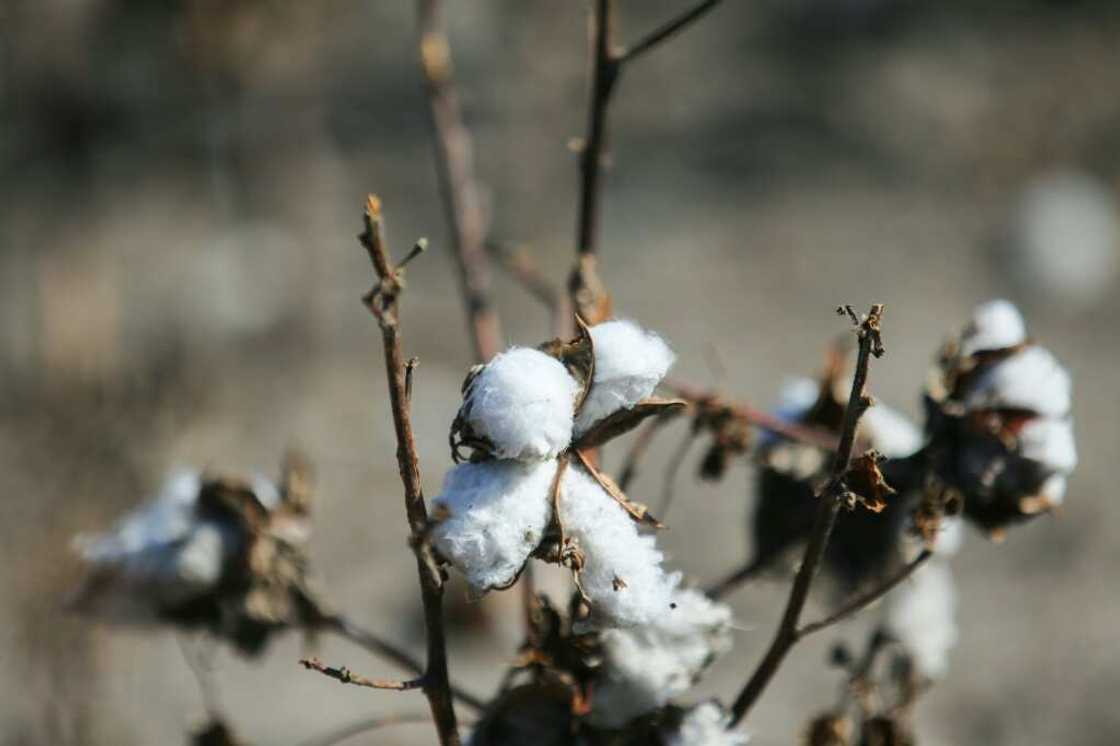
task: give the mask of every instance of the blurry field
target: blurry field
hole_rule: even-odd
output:
[[[357,301],[369,282],[367,261],[355,240],[365,192],[380,194],[397,254],[426,234],[434,250],[411,266],[403,319],[407,354],[419,356],[414,411],[426,487],[433,495],[449,462],[445,439],[469,356],[437,191],[408,3],[9,1],[0,11],[0,589],[0,744],[179,744],[204,715],[174,636],[93,628],[58,611],[79,570],[67,544],[72,533],[104,527],[176,465],[273,471],[285,445],[305,447],[320,469],[314,556],[329,598],[360,620],[418,648],[422,639],[413,561],[409,555],[376,327]],[[956,564],[962,634],[949,677],[919,707],[922,744],[1113,744],[1120,722],[1113,700],[1120,689],[1118,505],[1108,473],[1118,452],[1117,201],[1120,173],[1120,11],[1107,2],[921,3],[885,0],[728,3],[626,73],[613,110],[613,166],[604,200],[603,272],[620,313],[662,332],[681,356],[675,375],[761,405],[773,400],[784,375],[816,372],[826,344],[844,328],[833,307],[884,301],[887,357],[872,370],[872,390],[914,416],[930,355],[976,301],[1002,295],[1019,302],[1033,330],[1073,371],[1080,463],[1062,514],[1016,530],[1002,546],[971,533]],[[451,36],[496,238],[527,242],[546,273],[561,279],[573,256],[577,164],[566,143],[585,126],[585,19],[582,4],[508,1],[452,6]],[[289,745],[371,713],[424,713],[422,697],[341,687],[297,668],[302,641],[289,634],[256,664],[219,652],[216,662],[224,707],[244,740]],[[703,582],[743,559],[751,473],[744,463],[714,487],[685,473],[664,540],[675,564]],[[750,719],[755,744],[790,744],[809,715],[833,703],[839,680],[821,665],[832,640],[863,638],[858,621],[799,646]],[[736,595],[737,644],[697,692],[731,698],[769,641],[786,588],[765,583]],[[512,597],[488,603],[496,621],[455,634],[452,674],[485,693],[515,650],[518,633]],[[533,343],[548,335],[547,312],[505,277],[495,277],[508,342]],[[630,40],[683,3],[622,1],[619,33]],[[662,437],[631,494],[655,503],[679,429]],[[374,676],[394,673],[348,645],[324,639],[319,654]],[[403,725],[352,743],[431,743],[428,726]]]

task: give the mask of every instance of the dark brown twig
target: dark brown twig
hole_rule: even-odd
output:
[[[647,52],[693,23],[715,7],[722,0],[704,0],[683,13],[654,30],[642,39],[627,48],[620,53],[618,58],[620,62],[627,63]]]
[[[450,47],[443,23],[441,0],[420,0],[418,16],[419,34],[419,58],[428,98],[441,194],[451,234],[452,245],[476,360],[484,362],[495,356],[503,344],[498,317],[491,304],[489,260],[484,247],[486,221],[479,187],[473,175],[471,136],[463,123],[459,100],[454,84]]]
[[[424,665],[416,658],[402,648],[355,624],[343,616],[335,614],[325,617],[318,628],[332,632],[348,640],[371,653],[394,663],[401,668],[415,675],[422,676],[424,671]],[[485,710],[486,704],[483,700],[450,682],[451,692],[455,699],[477,711]]]
[[[316,671],[343,684],[351,684],[363,687],[379,689],[403,691],[422,688],[424,684],[423,678],[405,680],[371,679],[356,673],[344,666],[340,667],[334,667],[328,666],[315,657],[310,659],[301,659],[300,664],[306,669]]]
[[[804,625],[798,629],[797,634],[798,638],[802,638],[846,619],[878,600],[908,578],[933,555],[929,549],[922,551],[915,559],[908,563],[895,574],[875,587],[851,599],[835,612],[824,618],[815,622]]]
[[[427,657],[425,670],[420,680],[429,703],[442,746],[458,746],[460,742],[449,682],[445,636],[442,614],[443,581],[431,548],[426,540],[428,516],[421,485],[419,465],[410,416],[406,379],[406,366],[400,343],[398,304],[403,285],[399,272],[392,264],[383,242],[380,203],[372,194],[367,201],[364,232],[359,238],[369,254],[378,282],[364,299],[367,307],[377,320],[381,329],[389,394],[397,443],[397,460],[404,491],[404,501],[417,563],[427,636]]]
[[[729,727],[734,727],[744,718],[771,680],[789,651],[799,639],[799,621],[813,581],[823,558],[838,514],[844,504],[847,491],[844,479],[854,448],[856,431],[860,418],[872,402],[866,391],[871,356],[880,357],[884,352],[880,335],[880,322],[883,306],[875,303],[866,318],[860,320],[856,329],[859,340],[859,350],[851,391],[845,413],[841,437],[832,466],[830,478],[821,492],[815,521],[802,562],[796,576],[777,632],[767,652],[737,697],[732,707]],[[858,319],[850,305],[837,310]]]

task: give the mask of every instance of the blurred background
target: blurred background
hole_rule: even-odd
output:
[[[68,548],[72,533],[98,529],[149,494],[174,465],[273,472],[285,445],[301,445],[319,467],[314,556],[328,598],[359,620],[419,650],[422,641],[414,565],[409,555],[376,327],[357,300],[370,284],[368,262],[355,240],[365,193],[380,194],[397,256],[424,234],[434,250],[411,265],[404,314],[406,354],[419,356],[414,411],[426,488],[433,495],[449,462],[445,438],[470,354],[447,245],[416,52],[414,6],[406,2],[239,0],[5,0],[0,6],[0,667],[0,744],[181,744],[205,713],[173,635],[97,628],[58,611],[80,568]],[[961,636],[949,676],[918,707],[922,744],[1112,744],[1120,727],[1119,593],[1120,545],[1110,533],[1120,514],[1108,476],[1117,452],[1117,272],[1120,267],[1120,5],[1108,2],[840,0],[734,0],[627,70],[612,108],[613,152],[603,211],[603,271],[619,312],[665,334],[680,355],[676,376],[764,406],[789,374],[814,374],[844,323],[832,314],[837,303],[885,302],[888,356],[873,368],[873,391],[915,417],[926,368],[937,346],[978,301],[1000,295],[1020,303],[1035,335],[1072,369],[1081,463],[1061,514],[1014,530],[1002,546],[972,532],[957,563]],[[582,2],[448,2],[451,45],[496,239],[526,242],[550,277],[563,279],[573,257],[577,163],[567,144],[586,123],[586,7]],[[423,697],[338,686],[296,667],[302,640],[287,634],[257,663],[219,651],[215,664],[223,705],[244,741],[290,745],[372,713],[425,713]],[[675,565],[708,582],[744,558],[752,470],[742,463],[718,485],[700,484],[687,464],[664,542]],[[863,640],[858,620],[799,646],[751,716],[752,744],[793,744],[808,717],[833,703],[840,678],[821,664],[835,639]],[[520,636],[512,593],[455,627],[451,672],[481,693],[495,685]],[[768,644],[787,586],[762,583],[736,595],[737,645],[696,691],[730,699]],[[548,313],[497,271],[496,299],[509,343],[534,343],[548,336]],[[631,41],[688,3],[620,1],[619,39]],[[680,429],[662,437],[631,495],[654,502]],[[397,673],[351,645],[324,639],[319,654],[375,677]],[[351,743],[431,743],[429,725],[399,725]]]

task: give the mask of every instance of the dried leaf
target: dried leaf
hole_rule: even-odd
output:
[[[643,504],[630,500],[609,476],[599,471],[582,451],[575,451],[581,464],[593,479],[638,523],[657,529],[664,528],[664,525],[648,512],[648,507]]]
[[[640,401],[631,408],[619,410],[598,421],[572,445],[576,449],[594,449],[635,428],[647,418],[678,412],[687,407],[687,402],[681,399],[670,399],[658,397],[649,397]]]
[[[879,466],[884,457],[875,450],[869,450],[852,461],[844,478],[844,482],[855,497],[865,508],[877,513],[886,508],[888,497],[897,493],[887,482]]]
[[[564,364],[570,374],[580,383],[581,387],[574,406],[573,416],[578,414],[590,390],[594,375],[594,344],[587,326],[581,318],[577,316],[578,335],[575,339],[569,340],[554,339],[539,345],[537,349],[555,358]]]

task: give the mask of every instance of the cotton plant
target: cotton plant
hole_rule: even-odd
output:
[[[598,470],[588,452],[645,419],[682,404],[650,396],[675,359],[663,339],[629,321],[613,320],[582,329],[577,340],[549,342],[539,348],[514,347],[471,371],[464,384],[462,405],[451,428],[452,455],[459,463],[448,472],[441,492],[433,501],[432,545],[441,557],[462,573],[475,595],[505,588],[514,582],[533,555],[569,566],[592,613],[591,625],[622,626],[652,623],[670,613],[681,576],[666,571],[654,538],[640,529],[659,525],[640,504],[630,501],[610,478]]]
[[[969,520],[999,537],[1007,526],[1051,511],[1063,503],[1068,478],[1078,463],[1071,411],[1071,379],[1066,370],[1050,351],[1031,340],[1019,310],[1007,301],[998,300],[978,305],[965,329],[945,347],[926,391],[927,432],[931,442],[930,459],[937,477],[963,500],[963,513]]]
[[[253,656],[261,651],[273,632],[308,621],[317,608],[307,577],[311,490],[307,465],[294,454],[286,460],[280,485],[260,475],[245,479],[212,476],[196,470],[180,470],[170,475],[153,498],[126,515],[105,533],[77,536],[73,546],[87,567],[86,576],[71,599],[72,609],[112,623],[134,625],[166,624],[183,630],[204,630],[231,643],[238,651]]]

